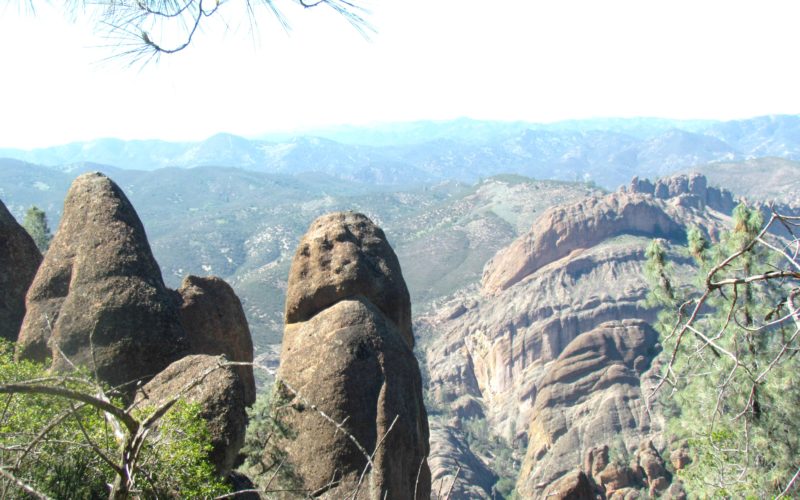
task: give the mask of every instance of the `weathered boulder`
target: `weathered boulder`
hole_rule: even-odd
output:
[[[200,417],[207,421],[211,439],[212,448],[208,457],[220,476],[227,476],[233,467],[238,453],[244,442],[247,419],[244,397],[244,385],[238,373],[233,367],[220,365],[225,361],[223,357],[203,355],[189,355],[171,364],[148,383],[136,391],[135,404],[142,407],[147,406],[157,407],[177,396],[181,396],[184,401],[200,404]]]
[[[68,191],[60,225],[26,297],[27,310],[20,333],[17,348],[17,357],[41,361],[52,357],[55,369],[68,369],[72,363],[92,367],[101,379],[115,387],[142,379],[147,380],[187,352],[188,345],[173,298],[164,285],[159,267],[154,259],[141,222],[132,206],[120,188],[100,172],[78,176]]]
[[[636,474],[626,465],[622,465],[617,463],[609,463],[597,476],[596,481],[605,491],[605,495],[610,495],[617,491],[638,485]]]
[[[0,337],[16,342],[25,312],[25,295],[33,280],[42,259],[42,256],[33,240],[24,228],[20,226],[0,200]]]
[[[420,371],[412,349],[408,296],[397,261],[382,232],[363,215],[347,213],[324,216],[314,222],[302,240],[290,273],[285,330],[276,386],[282,410],[277,416],[281,426],[289,430],[275,445],[286,455],[285,469],[292,471],[302,488],[332,498],[343,498],[359,488],[358,498],[420,499],[430,497],[430,474],[427,463],[429,431],[422,395]],[[361,486],[357,486],[368,462],[363,451],[373,454],[373,466]],[[346,433],[336,427],[323,413],[342,426]],[[359,443],[363,450],[354,444],[351,437]]]
[[[482,279],[482,292],[487,295],[493,295],[510,287],[540,268],[566,256],[576,250],[589,248],[609,238],[623,234],[645,235],[651,237],[667,237],[682,234],[682,226],[675,222],[651,196],[618,192],[599,198],[593,197],[568,206],[552,208],[540,217],[528,233],[498,253],[486,264]]]
[[[253,345],[248,324],[240,301],[231,287],[222,279],[215,277],[186,276],[177,292],[179,304],[180,319],[188,337],[189,351],[194,354],[225,355],[229,361],[253,363]],[[256,390],[252,366],[237,366],[236,370],[243,383],[245,404],[249,406],[254,403]]]
[[[561,500],[595,500],[597,497],[592,483],[583,471],[575,471],[565,475],[549,486],[540,496],[532,497],[525,496],[524,498],[543,498]]]
[[[628,486],[632,479],[623,471],[608,470],[608,459],[602,448],[589,460],[586,451],[614,440],[629,442],[631,447],[638,443],[641,435],[649,430],[649,418],[642,399],[640,373],[649,363],[641,364],[640,356],[651,360],[656,353],[657,332],[642,320],[626,320],[621,322],[609,322],[580,335],[567,346],[558,358],[549,368],[539,384],[532,419],[528,433],[529,443],[517,485],[518,490],[525,498],[537,496],[536,484],[549,483],[571,470],[575,463],[590,462],[588,473],[597,475],[598,483],[613,482],[616,489]]]
[[[683,469],[692,462],[687,441],[683,441],[679,446],[671,451],[670,456],[670,462],[675,471],[679,471]]]
[[[609,464],[609,446],[604,445],[593,447],[588,449],[585,453],[583,465],[583,469],[589,477],[593,478],[599,484],[599,475]]]
[[[314,221],[300,242],[291,266],[285,306],[285,319],[287,323],[304,322],[319,312],[341,300],[361,296],[365,297],[393,321],[408,344],[413,347],[410,298],[397,258],[382,230],[363,214],[350,212],[337,212],[320,217]]]
[[[646,481],[651,497],[667,489],[671,484],[672,476],[666,468],[664,460],[656,449],[651,440],[646,440],[641,442],[636,454],[636,460],[643,473],[643,479]]]

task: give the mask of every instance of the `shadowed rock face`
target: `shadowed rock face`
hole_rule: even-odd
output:
[[[55,369],[67,368],[72,363],[95,368],[100,378],[113,386],[139,379],[149,379],[187,351],[188,344],[171,295],[164,285],[159,268],[153,257],[142,225],[135,211],[121,189],[107,177],[99,173],[87,173],[75,179],[66,196],[63,215],[58,230],[29,290],[26,299],[27,310],[18,341],[17,357],[42,361],[51,356]]]
[[[247,418],[244,398],[244,385],[237,372],[233,367],[219,367],[221,360],[218,356],[198,355],[189,355],[171,364],[148,383],[136,391],[135,403],[139,406],[158,407],[188,389],[183,397],[185,401],[200,404],[200,417],[206,420],[211,437],[212,449],[209,454],[210,461],[214,464],[221,477],[229,474],[234,465],[238,453],[244,442]]]
[[[187,334],[190,352],[197,354],[217,355],[224,354],[229,361],[253,363],[253,345],[247,321],[240,301],[231,287],[222,279],[215,277],[186,276],[177,292],[180,305],[179,311],[182,324]],[[256,392],[252,366],[240,366],[235,368],[243,384],[245,405],[251,406],[255,401]]]
[[[0,337],[16,342],[25,312],[25,295],[32,282],[41,261],[42,257],[32,238],[8,211],[4,204],[0,200]]]
[[[346,213],[324,216],[314,222],[301,243],[292,266],[287,297],[287,316],[280,365],[277,375],[278,391],[292,403],[279,413],[280,421],[292,431],[292,435],[282,439],[278,446],[287,453],[287,467],[300,477],[305,489],[325,491],[327,498],[343,498],[352,494],[368,461],[350,439],[309,405],[313,404],[337,422],[346,421],[344,427],[369,453],[377,448],[374,458],[374,469],[361,486],[358,498],[427,499],[430,495],[430,474],[427,463],[429,433],[418,364],[411,349],[408,296],[397,261],[381,230],[363,215]],[[338,480],[335,486],[328,486],[332,479]]]
[[[381,310],[384,315],[395,323],[407,343],[412,347],[414,343],[412,331],[410,298],[397,258],[382,230],[362,214],[350,212],[340,212],[323,216],[314,221],[302,239],[295,254],[290,271],[285,310],[286,323],[294,323],[308,320],[315,314],[343,299],[361,295]]]

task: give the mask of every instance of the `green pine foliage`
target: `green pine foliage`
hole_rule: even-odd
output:
[[[45,212],[35,206],[31,206],[25,214],[22,225],[33,239],[38,248],[42,254],[46,252],[52,239],[52,235],[48,224]]]
[[[241,451],[246,460],[239,470],[252,479],[256,486],[268,493],[275,491],[291,491],[301,496],[304,491],[302,478],[298,476],[288,459],[286,451],[277,443],[282,440],[292,440],[297,434],[280,416],[288,410],[291,399],[286,389],[278,381],[269,389],[259,393],[253,406],[248,409],[248,425],[244,445]]]
[[[0,469],[42,494],[59,499],[108,498],[116,473],[107,459],[114,463],[121,452],[119,437],[103,412],[92,406],[54,395],[14,393],[0,395]],[[199,415],[200,406],[179,401],[162,419],[143,447],[135,474],[138,479],[135,495],[144,498],[212,498],[230,490],[215,474],[214,468],[209,462],[210,438],[206,423]],[[95,397],[98,393],[98,387],[88,373],[80,371],[65,376],[50,374],[42,364],[13,359],[13,344],[0,340],[0,385],[34,383],[65,388]],[[0,479],[0,498],[30,498],[16,483],[4,474]],[[142,418],[153,409],[145,408],[134,413],[135,418]],[[125,408],[120,401],[111,401],[118,408]]]
[[[668,431],[675,441],[688,440],[693,462],[678,474],[692,497],[764,498],[777,496],[785,490],[800,467],[800,357],[797,353],[800,346],[796,334],[798,327],[788,310],[787,297],[798,290],[797,279],[761,279],[712,287],[705,302],[692,319],[697,301],[709,288],[708,283],[756,276],[785,267],[786,258],[763,244],[752,244],[764,223],[759,211],[740,205],[734,212],[734,228],[712,246],[700,228],[689,228],[685,255],[693,257],[698,269],[696,281],[687,286],[672,277],[662,244],[656,241],[648,248],[646,272],[652,284],[651,303],[663,306],[657,324],[664,347],[667,385],[662,386],[661,398],[668,421]],[[737,251],[741,254],[709,277],[709,272]],[[795,483],[789,494],[800,491]]]

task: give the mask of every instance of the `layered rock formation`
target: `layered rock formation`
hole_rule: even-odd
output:
[[[518,486],[524,498],[546,495],[549,487],[579,464],[586,449],[612,443],[617,433],[623,437],[620,446],[633,455],[642,441],[651,438],[659,450],[664,444],[660,439],[661,417],[643,415],[642,392],[649,382],[644,375],[657,349],[654,332],[646,325],[655,319],[655,311],[646,301],[649,286],[644,274],[645,250],[653,237],[668,238],[663,242],[678,275],[692,274],[691,260],[673,251],[670,241],[683,242],[686,226],[696,225],[713,239],[730,218],[712,207],[708,194],[712,191],[700,177],[656,182],[677,195],[663,199],[647,193],[622,191],[549,210],[534,222],[531,230],[487,262],[480,288],[464,289],[437,313],[421,319],[424,326],[439,335],[427,353],[432,398],[456,420],[485,417],[493,431],[512,446],[527,449]],[[460,401],[477,401],[482,413],[465,412]],[[689,202],[705,193],[705,202]]]
[[[279,414],[280,421],[290,431],[278,445],[286,454],[286,468],[292,470],[305,490],[331,498],[343,498],[356,490],[367,463],[364,451],[372,454],[372,467],[360,488],[358,498],[421,499],[430,496],[430,475],[427,463],[429,430],[422,395],[420,372],[412,350],[409,298],[397,260],[382,231],[363,215],[352,213],[335,213],[317,219],[300,242],[289,276],[286,309],[286,324],[277,383],[281,396],[289,402]],[[361,445],[362,450],[352,442],[351,436]],[[343,432],[330,419],[342,425]]]
[[[186,276],[177,292],[179,303],[179,313],[182,324],[187,333],[190,353],[213,355],[224,355],[229,361],[253,363],[253,344],[246,318],[240,301],[231,287],[222,279],[215,277]],[[235,368],[243,385],[245,405],[250,406],[255,402],[255,383],[252,366],[239,366]]]
[[[657,333],[644,321],[627,320],[618,322],[605,323],[576,337],[549,367],[537,386],[538,392],[532,412],[533,417],[528,432],[529,442],[517,489],[526,498],[535,498],[542,492],[538,485],[548,485],[574,468],[574,464],[581,462],[584,451],[614,436],[615,442],[623,442],[626,448],[634,448],[650,430],[650,417],[643,402],[641,379],[656,352]]]
[[[77,177],[67,193],[61,222],[45,258],[27,294],[27,310],[18,341],[18,357],[41,361],[50,357],[57,369],[69,368],[71,364],[88,366],[111,385],[117,386],[141,379],[148,379],[187,352],[188,343],[170,294],[164,285],[159,268],[153,256],[142,225],[134,209],[120,188],[107,177],[97,172]]]
[[[21,227],[0,200],[0,337],[12,341],[16,341],[25,313],[25,295],[31,284],[42,259],[41,254],[29,234]]]
[[[591,198],[573,205],[553,208],[543,215],[529,233],[498,253],[485,267],[482,282],[484,293],[493,294],[506,289],[540,268],[568,255],[575,250],[592,247],[611,237],[623,234],[632,234],[659,237],[679,236],[682,227],[666,214],[662,207],[652,202],[651,198],[635,194],[616,193],[602,198]]]
[[[171,364],[148,383],[136,391],[135,404],[139,406],[148,406],[157,407],[180,395],[184,401],[200,404],[200,416],[208,422],[208,427],[211,438],[212,449],[209,453],[209,458],[220,476],[227,476],[234,467],[238,452],[243,446],[247,421],[245,395],[245,385],[234,367],[219,365],[226,360],[218,356],[200,355],[189,355]]]

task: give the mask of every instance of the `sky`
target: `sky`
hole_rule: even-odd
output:
[[[359,3],[371,10],[368,19],[376,32],[366,40],[344,20],[323,8],[300,9],[289,0],[275,0],[293,26],[287,34],[265,8],[258,13],[258,32],[254,37],[237,13],[243,0],[231,0],[220,10],[227,24],[217,23],[200,33],[186,50],[143,65],[109,57],[120,50],[100,32],[90,15],[69,16],[41,1],[34,15],[13,5],[0,8],[0,147],[34,148],[105,137],[128,139],[200,140],[222,131],[248,137],[345,124],[357,125],[418,120],[446,120],[460,117],[541,122],[588,118],[645,116],[681,119],[736,119],[768,114],[800,114],[800,68],[797,31],[800,3],[796,0],[492,0],[367,0]]]

